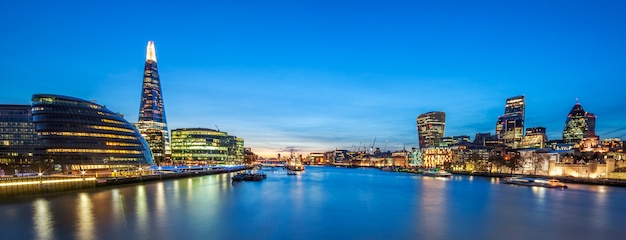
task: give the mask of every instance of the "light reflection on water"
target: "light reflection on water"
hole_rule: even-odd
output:
[[[355,169],[320,167],[310,167],[305,171],[291,177],[283,171],[264,171],[268,176],[266,180],[259,182],[231,182],[232,173],[150,183],[59,195],[18,202],[0,204],[0,224],[3,228],[3,239],[49,239],[195,239],[202,238],[225,239],[386,239],[504,239],[508,238],[519,239],[619,239],[626,231],[621,224],[626,223],[626,188],[570,184],[570,189],[552,189],[501,184],[498,179],[456,175],[451,178],[440,178],[359,168]],[[539,230],[548,227],[549,231]]]
[[[88,193],[80,193],[79,196],[78,202],[76,206],[76,220],[75,224],[77,225],[77,234],[76,234],[79,239],[94,239],[97,233],[95,231],[93,209],[93,204]]]
[[[52,218],[53,218],[48,201],[40,198],[33,201],[33,218],[32,220],[34,224],[35,239],[43,239],[41,240],[53,239],[54,231]]]

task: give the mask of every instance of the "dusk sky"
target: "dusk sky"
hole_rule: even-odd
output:
[[[245,145],[258,154],[270,156],[293,147],[300,153],[345,149],[375,143],[382,150],[398,150],[417,146],[416,116],[429,111],[445,111],[447,116],[445,135],[473,135],[479,132],[495,132],[496,119],[504,112],[505,98],[526,95],[526,127],[546,126],[549,139],[560,139],[566,117],[578,98],[584,109],[598,115],[596,132],[602,138],[626,136],[626,1],[387,1],[206,1],[202,3],[180,1],[131,3],[124,1],[3,1],[0,5],[0,78],[2,82],[0,104],[29,104],[33,93],[61,94],[96,101],[113,111],[122,113],[129,122],[137,122],[146,46],[150,39],[155,43],[169,129],[199,127],[216,128],[245,139]]]

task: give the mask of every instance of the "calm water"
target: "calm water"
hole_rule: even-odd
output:
[[[230,174],[217,175],[63,194],[56,196],[32,199],[17,203],[0,202],[0,239],[421,239],[626,239],[626,188],[579,185],[571,185],[567,190],[528,187],[500,184],[497,179],[463,176],[443,179],[400,173],[384,172],[373,169],[353,169],[326,167],[310,167],[298,176],[290,176],[282,172],[266,171],[268,178],[261,182],[230,182]]]

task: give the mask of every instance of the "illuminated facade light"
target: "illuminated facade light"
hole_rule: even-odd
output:
[[[514,148],[518,148],[521,142],[524,135],[525,98],[524,96],[517,96],[506,99],[505,110],[504,115],[499,117],[496,124],[496,134],[499,140],[504,144],[510,147]]]
[[[138,123],[136,125],[142,135],[147,141],[154,156],[156,162],[164,162],[171,153],[169,132],[167,125],[160,80],[156,59],[156,52],[153,40],[149,41],[147,46],[142,89],[140,106]]]
[[[33,121],[36,131],[49,158],[54,159],[55,163],[68,165],[72,168],[76,165],[83,169],[90,168],[82,165],[98,165],[104,167],[117,164],[128,165],[149,165],[155,163],[146,142],[137,129],[119,115],[112,112],[104,107],[85,100],[64,96],[45,94],[37,94],[32,97],[33,114]]]
[[[242,163],[244,159],[244,144],[243,139],[228,135],[226,132],[205,128],[185,128],[181,129],[176,129],[172,130],[172,161],[179,163],[193,163],[204,164],[208,162],[213,163]]]
[[[569,112],[565,122],[565,126],[563,132],[563,139],[565,143],[574,144],[579,144],[583,138],[593,138],[597,137],[595,133],[595,128],[596,116],[592,113],[586,112],[581,105],[577,102]]]
[[[444,112],[434,111],[435,112],[430,112],[419,115],[416,119],[417,123],[417,127],[419,143],[419,147],[423,149],[429,147],[438,147],[441,139],[444,135],[446,117]]]

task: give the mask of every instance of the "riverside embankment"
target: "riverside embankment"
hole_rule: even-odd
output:
[[[238,167],[181,172],[155,172],[149,175],[142,175],[130,177],[98,177],[89,175],[71,176],[45,176],[19,177],[10,177],[0,178],[0,200],[10,200],[31,197],[61,193],[63,192],[97,188],[128,184],[137,184],[146,182],[185,178],[234,172],[250,169],[253,166],[242,166]]]

